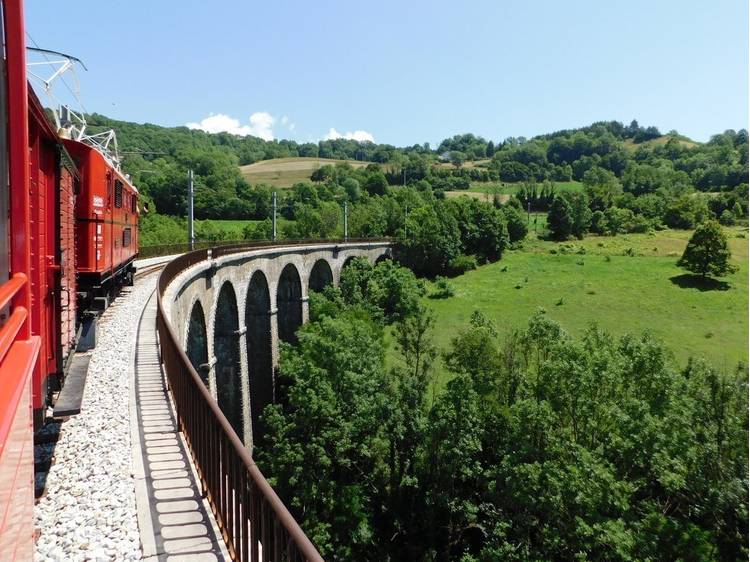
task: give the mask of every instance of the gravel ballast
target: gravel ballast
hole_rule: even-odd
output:
[[[142,309],[155,286],[157,275],[151,274],[123,292],[108,311],[99,319],[97,347],[93,350],[86,382],[81,413],[63,423],[53,455],[53,462],[47,477],[46,492],[35,507],[35,524],[40,534],[36,543],[36,559],[48,561],[89,560],[96,561],[141,559],[141,549],[137,521],[130,432],[130,395],[134,342]]]

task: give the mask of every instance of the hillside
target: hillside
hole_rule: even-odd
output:
[[[626,149],[635,150],[640,147],[643,146],[650,148],[666,145],[672,139],[676,140],[681,147],[689,149],[694,148],[702,144],[682,135],[666,134],[654,139],[641,142],[636,142],[632,139],[627,139],[623,141],[623,144]]]
[[[309,157],[288,157],[261,161],[240,167],[240,171],[244,179],[251,184],[257,184],[261,183],[281,188],[288,188],[301,181],[309,180],[313,172],[324,165],[333,165],[345,162],[355,168],[366,167],[370,162],[336,159],[325,159]]]

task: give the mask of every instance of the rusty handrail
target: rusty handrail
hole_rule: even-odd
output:
[[[184,434],[197,470],[203,491],[208,499],[231,555],[235,560],[256,562],[307,561],[323,561],[321,556],[267,481],[190,362],[165,314],[162,297],[170,282],[181,272],[193,265],[212,257],[263,248],[328,243],[386,242],[386,239],[349,239],[345,240],[320,240],[260,242],[214,248],[198,250],[180,256],[169,263],[160,274],[157,286],[157,326],[162,360],[172,394],[179,424]]]

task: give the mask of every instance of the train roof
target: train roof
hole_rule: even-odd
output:
[[[97,148],[86,143],[73,139],[65,138],[64,141],[68,147],[72,145],[71,150],[78,151],[90,152],[95,154],[105,162],[107,166],[111,168],[119,177],[131,189],[137,194],[139,194],[138,190],[131,182],[126,174],[112,164],[110,160]]]

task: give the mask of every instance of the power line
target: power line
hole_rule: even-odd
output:
[[[25,33],[28,38],[33,44],[36,49],[50,66],[54,71],[55,69],[54,63],[48,58],[47,53],[51,53],[52,51],[40,48],[38,43],[37,43],[27,30]],[[85,114],[89,114],[80,97],[80,95],[73,91],[73,90],[67,82],[64,75],[60,75],[59,78],[68,91],[79,105]],[[79,59],[74,59],[79,62]],[[84,68],[86,67],[81,63]]]

